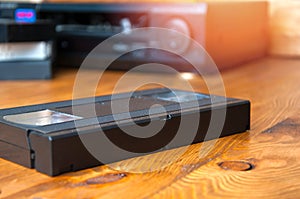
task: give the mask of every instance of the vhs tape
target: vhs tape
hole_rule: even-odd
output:
[[[52,42],[18,42],[16,43],[0,43],[0,62],[7,61],[38,61],[45,60],[51,58],[52,54]]]
[[[53,23],[46,20],[40,20],[33,22],[35,23],[20,22],[10,19],[0,19],[0,80],[39,79],[48,79],[52,77],[52,65],[55,55],[54,45],[55,33],[55,27]]]
[[[113,162],[138,156],[148,153],[152,153],[169,149],[167,146],[176,134],[183,116],[191,118],[190,123],[200,123],[190,143],[186,137],[190,136],[188,130],[172,148],[183,146],[207,140],[243,132],[250,129],[250,101],[178,90],[172,90],[163,88],[140,91],[136,91],[132,94],[124,93],[93,98],[80,99],[37,105],[13,108],[0,110],[0,151],[1,157],[29,168],[34,168],[38,171],[52,176],[100,165],[104,163]],[[118,147],[133,152],[129,155],[121,155],[101,144],[95,139],[96,146],[95,150],[108,158],[105,162],[94,157],[85,146],[82,139],[91,138],[99,134],[105,136]],[[123,132],[124,128],[130,130],[137,124],[141,126],[149,124],[149,121],[159,125],[163,124],[163,128],[152,137],[144,139],[135,139]],[[219,133],[209,129],[212,111],[218,114],[226,113],[224,125]],[[119,109],[112,111],[112,103],[120,106],[129,99],[129,111],[125,112]],[[96,119],[85,109],[93,102],[92,106],[96,115]],[[158,104],[166,110],[149,111],[153,106]],[[196,113],[200,115],[200,121],[191,120]],[[182,108],[184,104],[193,104],[197,102],[187,108]],[[138,134],[142,136],[147,132],[139,130]]]

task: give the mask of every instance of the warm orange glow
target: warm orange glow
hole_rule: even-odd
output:
[[[46,0],[43,2],[75,2],[86,3],[93,2],[93,3],[97,2],[101,3],[100,2],[119,3],[118,2],[132,2],[136,3],[141,2],[162,2],[160,3],[169,2],[180,2],[184,3],[193,2],[200,2],[197,0]]]

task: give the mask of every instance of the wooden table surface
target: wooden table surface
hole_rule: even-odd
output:
[[[227,96],[250,99],[252,103],[251,131],[223,138],[217,140],[211,152],[206,156],[200,159],[199,152],[202,143],[190,146],[182,157],[170,165],[157,171],[142,173],[125,172],[126,168],[137,168],[142,167],[146,160],[152,158],[156,161],[163,161],[165,156],[172,155],[173,150],[116,163],[112,169],[106,165],[66,174],[56,177],[49,177],[32,169],[28,169],[0,158],[0,198],[157,198],[280,198],[300,198],[300,118],[299,114],[300,106],[300,60],[295,60],[272,58],[266,58],[222,73],[226,90]],[[75,70],[69,69],[57,71],[54,80],[36,81],[0,81],[0,108],[4,108],[25,105],[71,99],[74,79],[76,74]],[[104,77],[102,82],[96,92],[97,95],[111,93],[115,82],[122,76],[123,72],[109,72]],[[195,77],[191,81],[198,91],[206,91],[205,87],[199,77]],[[139,73],[132,75],[132,82],[134,85],[135,78],[147,76]],[[159,78],[171,78],[169,75],[154,75]],[[122,89],[126,91],[130,89],[130,85],[123,85]],[[87,71],[85,75],[93,77],[93,71]],[[174,87],[180,87],[174,80]],[[115,169],[118,164],[120,170]]]

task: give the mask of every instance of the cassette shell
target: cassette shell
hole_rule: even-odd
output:
[[[103,164],[92,155],[88,151],[83,144],[77,132],[78,128],[73,121],[69,121],[42,126],[32,126],[15,123],[5,120],[4,117],[8,115],[14,115],[42,111],[48,116],[53,113],[52,111],[67,114],[66,120],[72,113],[72,101],[65,101],[53,103],[36,105],[0,110],[0,151],[1,157],[29,168],[34,168],[38,171],[51,176],[55,176],[67,172],[75,171]],[[176,107],[176,102],[162,100],[157,98],[150,100],[144,95],[157,95],[157,93],[165,93],[170,91],[163,89],[155,89],[153,90],[140,91],[134,93],[134,109],[129,113],[134,116],[133,119],[134,123],[145,124],[150,121],[145,118],[145,110],[154,103],[161,102],[167,111],[166,115],[154,117],[157,122],[165,122],[163,129],[159,132],[162,136],[157,139],[153,139],[147,144],[135,143],[123,136],[124,132],[121,130],[113,119],[109,105],[111,96],[100,96],[95,99],[96,104],[95,108],[97,113],[98,120],[103,131],[100,131],[90,120],[87,115],[76,115],[74,120],[85,118],[84,125],[80,129],[84,132],[84,136],[93,136],[100,132],[105,133],[105,136],[112,136],[115,142],[123,146],[133,146],[136,151],[149,147],[153,145],[162,144],[172,137],[176,130],[176,126],[181,122],[181,113]],[[187,111],[188,118],[194,114],[200,114],[201,119],[197,133],[194,139],[193,143],[202,142],[206,136],[211,117],[211,109],[215,110],[226,111],[226,117],[223,129],[220,136],[209,131],[208,139],[213,139],[230,135],[246,131],[250,129],[250,101],[243,100],[213,96],[221,101],[212,106],[210,98],[204,98],[199,100],[199,106]],[[117,159],[113,154],[109,154],[112,162],[134,157],[137,155],[124,157]],[[76,104],[84,106],[91,99],[76,100]],[[117,98],[121,100],[128,94],[118,94]],[[187,143],[183,140],[177,147],[192,144]],[[110,152],[99,146],[100,151]],[[157,151],[168,150],[164,146]],[[132,123],[123,124],[131,127]],[[163,121],[162,118],[168,118]]]

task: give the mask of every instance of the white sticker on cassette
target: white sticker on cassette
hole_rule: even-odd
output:
[[[0,61],[16,61],[41,60],[45,60],[50,57],[51,57],[52,50],[52,42],[20,42],[18,43],[6,43],[0,44]]]
[[[72,115],[55,111],[50,110],[46,109],[41,111],[32,112],[17,114],[4,116],[3,118],[7,121],[15,123],[24,125],[39,126],[43,126],[61,123],[82,119],[82,117]]]

